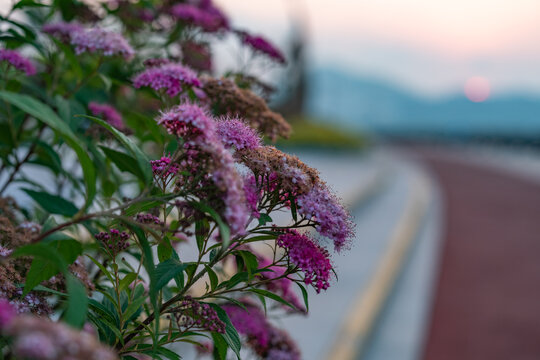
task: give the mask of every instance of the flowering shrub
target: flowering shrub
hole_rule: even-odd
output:
[[[219,359],[240,355],[241,346],[262,359],[299,359],[301,354],[289,335],[273,323],[269,314],[285,316],[308,313],[308,286],[320,293],[335,281],[330,251],[346,249],[355,234],[350,216],[312,167],[268,144],[291,133],[286,120],[268,107],[260,90],[269,88],[253,74],[230,72],[226,76],[213,73],[212,45],[228,35],[239,40],[253,54],[253,61],[272,61],[277,65],[285,63],[285,56],[267,40],[237,28],[211,0],[171,1],[135,1],[121,0],[96,3],[91,8],[79,1],[59,0],[44,2],[25,0],[16,2],[6,16],[0,17],[2,36],[0,40],[0,137],[0,352],[4,358],[45,359],[179,359],[183,346],[195,346],[198,352]],[[278,212],[289,221],[273,221]]]

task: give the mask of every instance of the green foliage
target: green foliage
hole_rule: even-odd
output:
[[[296,147],[312,149],[341,150],[360,150],[365,149],[369,146],[370,140],[366,135],[359,132],[353,132],[344,130],[332,125],[328,122],[324,122],[306,117],[290,119],[293,130],[291,135],[286,141],[281,140],[277,143],[281,147]]]
[[[267,312],[287,315],[295,302],[275,283],[298,284],[307,309],[307,293],[301,271],[290,263],[288,252],[276,246],[276,238],[289,228],[316,228],[317,222],[298,209],[297,192],[288,190],[279,180],[270,184],[270,174],[258,174],[252,169],[256,185],[256,211],[250,214],[240,168],[242,151],[231,148],[212,127],[179,124],[177,133],[156,120],[160,113],[187,102],[206,108],[209,122],[228,114],[209,104],[220,99],[207,97],[197,82],[213,72],[198,69],[193,84],[181,84],[181,93],[171,97],[165,90],[134,89],[133,76],[147,68],[144,61],[168,54],[173,62],[189,60],[190,51],[182,47],[192,42],[208,50],[220,36],[212,31],[201,31],[192,24],[170,18],[172,26],[140,21],[144,10],[156,15],[168,4],[156,0],[122,1],[115,10],[106,2],[93,5],[100,7],[99,18],[80,0],[23,0],[15,2],[9,14],[0,17],[0,49],[14,49],[30,58],[38,73],[32,76],[6,60],[0,60],[0,219],[8,231],[2,230],[2,249],[6,254],[7,269],[17,268],[18,287],[23,287],[21,301],[29,294],[46,300],[51,320],[77,330],[91,322],[105,350],[128,360],[144,355],[157,359],[181,359],[170,343],[200,346],[204,339],[212,340],[215,359],[239,358],[243,342],[226,310],[231,303],[246,311],[258,298]],[[76,47],[68,38],[73,34],[45,34],[41,29],[57,19],[118,31],[134,49],[134,59],[92,48]],[[321,142],[360,149],[365,144],[362,139],[310,123],[297,121],[291,143],[302,145]],[[252,74],[229,71],[224,75],[253,99],[254,107],[266,104],[255,94],[267,87]],[[277,228],[273,219],[278,210],[290,214],[290,225]],[[17,193],[21,189],[26,195],[12,206],[7,196]],[[0,339],[9,348],[20,334]],[[252,123],[256,131],[263,132],[267,124]],[[198,317],[203,313],[213,318],[210,325]],[[250,218],[237,227],[234,216]],[[179,136],[187,127],[201,139],[190,138],[190,130]],[[111,106],[101,111],[91,109],[96,106]],[[162,165],[150,161],[166,157]],[[0,350],[2,356],[13,350]],[[203,307],[207,312],[196,312]]]

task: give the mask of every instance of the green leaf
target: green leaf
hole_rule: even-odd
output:
[[[138,296],[140,297],[135,297],[134,299],[125,310],[123,315],[125,319],[129,320],[133,315],[137,313],[137,312],[142,306],[145,302],[147,297],[143,296]]]
[[[131,156],[126,154],[104,146],[99,146],[103,151],[108,159],[112,161],[121,171],[132,173],[144,182],[145,180],[145,176],[142,172],[137,161]]]
[[[54,195],[44,192],[39,192],[28,189],[21,189],[25,192],[35,201],[46,211],[52,214],[56,214],[63,215],[69,217],[73,217],[78,211],[77,207],[71,202],[59,196]]]
[[[23,297],[36,286],[57,274],[67,270],[67,265],[73,263],[78,256],[82,253],[82,247],[80,243],[74,240],[57,240],[59,241],[45,242],[39,243],[39,244],[47,247],[47,252],[59,255],[61,259],[56,257],[52,258],[46,255],[35,255],[30,269],[27,273],[25,287],[23,293]]]
[[[196,241],[199,252],[203,252],[202,251],[206,237],[207,236],[210,229],[210,227],[207,220],[206,219],[202,219],[202,220],[197,221],[195,225],[195,229]]]
[[[114,279],[111,273],[100,263],[95,259],[89,255],[87,254],[85,254],[101,271],[104,275],[105,274],[111,283],[114,283]]]
[[[240,359],[241,342],[238,334],[235,328],[229,318],[227,314],[221,307],[216,304],[208,303],[208,305],[212,307],[216,312],[220,320],[225,323],[225,333],[222,335],[227,344],[233,351],[237,356],[238,359]]]
[[[14,5],[13,9],[21,9],[25,7],[48,7],[49,5],[39,3],[35,1],[31,0],[20,0]]]
[[[80,144],[80,142],[70,129],[49,106],[27,95],[13,93],[6,91],[0,91],[0,98],[7,102],[12,104],[31,116],[44,123],[56,132],[76,153],[79,159],[82,168],[86,186],[86,202],[84,209],[89,207],[96,193],[96,173],[91,159],[84,148]]]
[[[209,277],[211,289],[212,291],[217,287],[218,283],[218,278],[216,274],[213,269],[212,270],[209,266],[205,265],[205,267],[207,271]]]
[[[67,308],[63,315],[63,320],[70,325],[76,328],[82,328],[86,321],[88,306],[88,299],[85,288],[79,280],[72,275],[68,274],[66,281],[69,298]]]
[[[95,117],[84,115],[77,115],[79,116],[83,116],[90,119],[95,122],[104,127],[116,137],[124,146],[128,151],[136,160],[143,176],[143,182],[147,184],[151,183],[153,176],[149,161],[147,157],[139,148],[136,144],[131,141],[128,137],[108,123],[101,119]]]
[[[291,304],[279,296],[269,291],[261,289],[257,289],[254,288],[246,290],[260,295],[261,295],[281,303],[285,305],[290,307],[295,310],[298,310],[295,306]]]
[[[126,274],[122,280],[121,279],[119,283],[119,287],[118,291],[121,292],[127,288],[137,277],[137,274],[132,272]]]
[[[245,266],[248,273],[248,278],[251,279],[253,275],[253,274],[258,268],[258,261],[256,256],[252,253],[248,251],[244,250],[239,250],[235,252],[235,253],[241,256],[243,260]]]
[[[305,287],[301,284],[297,282],[297,284],[301,290],[303,297],[304,303],[306,308],[306,312],[309,312],[309,310],[308,293]]]
[[[163,241],[158,244],[157,252],[158,254],[158,260],[161,261],[165,261],[171,258],[173,254],[173,249],[168,239],[164,239]]]
[[[160,290],[170,281],[180,274],[186,269],[187,265],[175,259],[169,259],[157,265],[155,272],[156,280],[156,291]]]
[[[214,347],[213,352],[213,356],[215,360],[226,360],[227,353],[228,347],[227,343],[222,335],[218,333],[213,332],[211,335],[212,335],[213,345]]]
[[[232,288],[241,282],[246,282],[248,279],[248,273],[246,272],[241,272],[236,274],[229,280],[220,284],[220,287],[225,286],[226,286],[227,290]]]
[[[201,202],[191,201],[189,204],[198,210],[206,213],[211,216],[218,226],[220,232],[222,243],[222,249],[228,249],[230,242],[230,230],[226,223],[222,220],[219,214],[213,209],[207,205]]]
[[[268,214],[264,213],[260,213],[259,221],[259,225],[262,226],[269,222],[271,222],[273,221],[271,217]]]

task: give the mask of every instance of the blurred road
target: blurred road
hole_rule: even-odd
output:
[[[429,165],[440,184],[445,199],[446,211],[444,241],[439,278],[424,356],[424,360],[531,359],[540,359],[540,183],[534,178],[511,173],[498,167],[488,166],[489,162],[474,161],[460,153],[418,147],[415,151]]]
[[[410,253],[410,244],[417,242],[418,216],[408,217],[409,210],[424,212],[417,209],[418,179],[422,170],[413,163],[384,150],[376,150],[361,157],[356,154],[298,154],[300,158],[321,171],[321,175],[352,207],[357,226],[357,238],[351,250],[332,257],[339,276],[328,291],[320,294],[310,294],[310,313],[308,317],[294,317],[281,320],[281,324],[299,344],[304,359],[355,359],[359,346],[365,346],[369,353],[379,354],[379,350],[368,346],[380,315],[386,312],[386,304],[405,261]],[[415,256],[418,264],[408,277],[407,286],[405,306],[396,312],[402,314],[405,309],[407,319],[400,324],[405,327],[408,335],[393,343],[393,353],[400,355],[409,354],[407,358],[414,359],[423,338],[427,296],[431,286],[429,274],[433,273],[430,261],[434,259],[432,246],[437,236],[437,211],[438,203],[433,203],[431,207],[430,228],[423,232],[420,256]],[[372,179],[379,191],[375,192],[368,190],[372,187],[366,179]],[[406,236],[396,235],[396,228],[405,230]],[[371,193],[371,197],[354,195],[358,193]],[[351,203],[351,199],[359,198],[361,202]],[[382,348],[388,348],[387,341]],[[431,188],[422,188],[429,192]]]

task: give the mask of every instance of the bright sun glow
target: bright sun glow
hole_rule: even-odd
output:
[[[482,102],[488,99],[490,92],[490,83],[485,77],[475,76],[468,79],[465,84],[464,89],[465,94],[468,99],[473,102]]]

